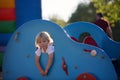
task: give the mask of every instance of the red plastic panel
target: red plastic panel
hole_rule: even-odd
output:
[[[91,36],[88,36],[84,38],[83,43],[91,45],[98,47],[97,43],[96,42]]]

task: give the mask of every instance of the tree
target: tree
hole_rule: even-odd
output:
[[[78,21],[92,22],[95,20],[95,15],[94,15],[96,11],[92,3],[88,4],[83,3],[85,4],[81,3],[80,3],[77,8],[75,12],[73,13],[68,21],[68,23],[70,23]]]
[[[66,23],[68,22],[66,22],[62,19],[56,15],[53,15],[53,16],[49,18],[51,22],[52,20],[54,22],[62,27],[63,27],[68,24]]]
[[[106,17],[105,17],[110,23],[112,27],[113,35],[115,41],[120,41],[120,35],[119,37],[120,33],[120,24],[119,26],[120,22],[120,9],[119,8],[120,4],[120,0],[92,0],[90,1],[94,3],[94,7],[96,8],[96,12],[100,12],[104,14]]]
[[[119,21],[120,23],[120,9],[119,8],[120,4],[120,0],[92,0],[90,1],[94,3],[94,7],[96,8],[96,12],[100,12],[103,13],[110,22],[113,27],[117,21],[118,22]]]

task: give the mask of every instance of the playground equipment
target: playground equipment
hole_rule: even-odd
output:
[[[73,23],[69,25],[68,25],[65,27],[64,28],[69,35],[72,36],[78,40],[79,40],[79,39],[81,35],[81,34],[85,33],[89,33],[92,38],[94,39],[97,44],[99,48],[103,49],[110,57],[111,59],[115,59],[119,60],[120,58],[120,43],[113,40],[108,37],[103,30],[98,27],[97,25],[87,22],[77,22]]]
[[[36,19],[38,20],[33,20],[23,24],[14,32],[7,46],[6,51],[4,55],[3,64],[3,73],[2,71],[3,76],[3,80],[14,80],[22,78],[30,80],[79,80],[80,78],[85,79],[90,78],[88,79],[95,80],[117,80],[117,76],[113,65],[111,60],[107,54],[101,49],[94,46],[78,43],[70,39],[69,32],[66,31],[53,22],[42,20]],[[38,70],[35,64],[35,46],[34,41],[35,43],[35,36],[41,31],[46,31],[50,33],[54,41],[55,50],[54,55],[54,62],[47,76],[42,76]],[[41,64],[45,67],[48,57],[48,56],[44,54],[44,55],[41,56]],[[93,52],[89,52],[90,49]],[[87,52],[84,50],[88,50]],[[76,26],[75,24],[74,28]]]
[[[112,61],[116,70],[118,76],[120,76],[120,43],[113,40],[108,37],[103,30],[98,27],[97,25],[87,22],[75,22],[77,23],[73,23],[69,25],[68,25],[65,27],[64,28],[68,33],[69,35],[73,37],[80,42],[83,43],[89,44],[100,48],[102,49],[108,54]]]
[[[0,53],[4,53],[3,64],[1,63],[3,70],[2,74],[3,76],[3,80],[22,80],[20,79],[29,80],[40,80],[38,79],[45,80],[50,80],[50,79],[54,80],[59,79],[66,80],[71,80],[88,79],[88,78],[92,80],[117,80],[117,76],[110,58],[109,58],[108,54],[101,49],[93,46],[83,44],[79,44],[70,39],[71,34],[66,30],[61,28],[56,24],[49,21],[39,20],[40,19],[41,19],[41,0],[0,0],[0,13],[1,11],[0,15]],[[35,64],[34,53],[35,49],[34,40],[35,42],[35,37],[38,32],[43,31],[43,30],[48,31],[52,36],[54,40],[55,49],[54,58],[54,62],[48,75],[43,77],[38,70]],[[43,67],[44,67],[47,60],[47,55],[43,55],[41,56]],[[114,55],[115,58],[119,56],[115,55]],[[71,25],[75,27],[75,26],[79,24],[74,25]],[[38,19],[38,20],[34,20],[34,19]]]

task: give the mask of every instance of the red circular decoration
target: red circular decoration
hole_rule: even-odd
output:
[[[82,73],[84,74],[80,74],[76,79],[77,80],[96,80],[96,79],[92,74],[88,73]]]
[[[24,77],[20,77],[15,80],[30,80],[28,78]]]

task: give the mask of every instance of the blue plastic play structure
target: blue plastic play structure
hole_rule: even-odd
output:
[[[86,33],[89,33],[89,37],[90,35],[92,39],[96,42],[97,46],[98,47],[104,50],[109,56],[113,62],[115,68],[118,76],[120,76],[120,43],[113,40],[108,37],[103,30],[96,25],[88,22],[77,22],[73,23],[64,27],[64,28],[70,36],[74,37],[76,39],[80,42],[81,39],[80,38],[83,38],[83,43],[82,41],[83,44],[84,42],[85,37],[86,39],[86,35],[84,38],[82,37],[80,37],[84,35],[83,34],[85,35]]]
[[[4,55],[3,64],[3,73],[2,71],[3,76],[3,80],[16,80],[21,77],[22,78],[23,77],[29,80],[75,80],[88,79],[89,77],[92,78],[90,76],[91,74],[94,79],[95,80],[117,80],[117,75],[111,60],[110,58],[104,50],[97,47],[85,44],[79,43],[76,42],[71,39],[67,31],[68,30],[66,30],[62,28],[58,25],[52,22],[38,19],[37,20],[33,20],[23,24],[14,32],[7,46],[6,51]],[[41,31],[45,31],[49,32],[52,37],[54,41],[55,50],[54,55],[54,62],[47,76],[42,76],[38,70],[35,64],[35,49],[36,51],[35,44],[35,36]],[[44,68],[46,68],[45,67],[48,57],[45,53],[41,57],[41,63]],[[66,64],[66,68],[68,72],[68,76],[66,73],[63,69],[62,64],[63,66],[63,57]],[[93,50],[96,51],[96,55],[92,55],[91,51]],[[92,50],[89,52],[90,51],[87,52],[84,50]],[[89,75],[81,75],[85,73]],[[74,27],[80,24],[76,24]],[[85,26],[85,24],[83,25],[82,23],[82,26]],[[84,28],[83,30],[80,31],[84,31]]]
[[[113,40],[108,37],[103,30],[98,27],[98,26],[88,22],[76,22],[74,23],[73,23],[69,25],[68,25],[64,28],[70,36],[72,36],[79,40],[79,36],[80,37],[82,33],[87,33],[85,32],[89,33],[96,42],[97,43],[99,48],[103,49],[110,57],[110,58],[114,59],[118,59],[119,61],[120,57],[120,43]]]
[[[65,28],[62,28],[58,25],[52,22],[44,20],[41,20],[41,0],[15,0],[16,18],[16,22],[15,26],[16,30],[12,33],[6,33],[8,34],[1,33],[0,36],[0,46],[6,46],[5,51],[3,59],[2,68],[2,72],[3,80],[89,80],[87,79],[94,80],[117,80],[117,75],[116,70],[112,62],[112,59],[120,60],[120,43],[114,41],[107,37],[103,31],[95,25],[90,23],[84,22],[78,22],[67,25]],[[42,76],[37,68],[37,67],[35,63],[35,49],[36,51],[35,44],[35,39],[36,35],[41,31],[45,31],[49,32],[52,37],[54,41],[55,50],[54,55],[54,60],[50,70],[47,76]],[[83,32],[88,32],[93,38],[95,40],[99,47],[97,47],[90,45],[82,43],[79,43],[72,40],[71,37],[72,36],[77,39],[79,38],[82,33],[85,33]],[[44,54],[43,54],[40,61],[42,65],[43,68],[45,68],[47,60],[48,60],[48,55]]]

